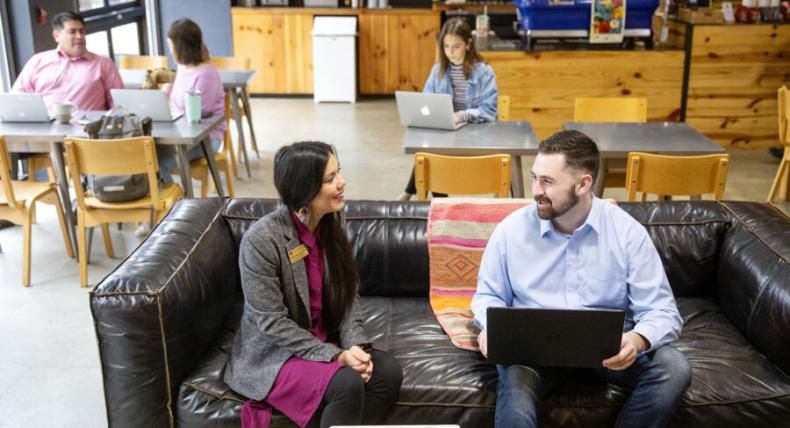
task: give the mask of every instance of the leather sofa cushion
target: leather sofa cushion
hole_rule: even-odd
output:
[[[441,331],[426,299],[365,297],[363,301],[367,326],[374,335],[377,346],[385,349],[398,359],[404,369],[404,381],[399,402],[389,420],[404,424],[429,423],[458,423],[462,426],[492,426],[496,384],[496,370],[475,353],[455,348]],[[672,426],[699,426],[712,419],[737,421],[740,426],[749,420],[756,426],[765,426],[770,422],[782,427],[790,417],[790,378],[754,350],[736,328],[727,320],[713,300],[708,298],[678,298],[678,305],[685,323],[682,337],[674,344],[688,356],[694,371],[693,380],[680,409],[672,421]],[[222,381],[222,372],[243,305],[238,300],[230,313],[220,336],[205,358],[181,385],[177,418],[181,426],[238,426],[240,409],[244,399],[233,392]],[[541,426],[593,426],[610,425],[627,396],[626,392],[615,386],[606,386],[582,376],[545,398],[541,410]],[[293,426],[281,415],[275,415],[273,426]]]

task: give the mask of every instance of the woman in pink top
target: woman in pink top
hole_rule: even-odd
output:
[[[209,63],[208,51],[203,43],[201,29],[196,23],[186,18],[182,18],[173,22],[170,26],[168,32],[168,45],[178,66],[175,80],[171,86],[163,88],[169,92],[171,106],[174,112],[185,113],[185,96],[187,92],[194,91],[201,93],[201,117],[207,117],[225,114],[224,90],[219,74],[214,66]],[[170,171],[176,167],[176,159],[172,149],[165,146],[157,146],[160,169],[160,175],[165,183],[173,183]],[[223,139],[227,122],[223,121],[210,135],[212,149],[215,153],[219,148]],[[201,146],[195,146],[187,153],[190,161],[204,156]]]
[[[279,208],[251,225],[242,238],[239,261],[245,304],[239,327],[225,369],[224,380],[234,391],[249,398],[241,411],[242,427],[268,427],[273,409],[277,409],[301,427],[320,422],[320,426],[374,424],[384,419],[397,398],[402,380],[402,371],[398,362],[388,354],[373,347],[365,329],[357,293],[358,275],[342,217],[345,184],[333,147],[322,142],[302,142],[279,148],[274,158],[274,183],[282,202]]]

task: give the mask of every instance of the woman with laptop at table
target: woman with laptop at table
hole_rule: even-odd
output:
[[[266,427],[270,423],[273,409],[279,410],[299,426],[319,425],[324,428],[337,425],[375,424],[383,419],[397,399],[402,380],[402,368],[392,356],[371,346],[369,337],[365,331],[357,293],[359,282],[356,266],[341,214],[344,203],[345,182],[333,147],[325,143],[309,141],[280,147],[274,157],[274,184],[280,197],[280,207],[253,224],[241,239],[239,262],[245,303],[241,320],[225,369],[224,380],[233,390],[249,399],[241,410],[242,427]]]
[[[422,92],[431,93],[442,93],[452,95],[455,122],[479,123],[497,121],[497,102],[498,92],[495,75],[491,66],[487,64],[476,49],[470,25],[463,18],[452,18],[444,24],[437,39],[440,55],[439,62],[433,67]],[[402,201],[408,201],[416,192],[414,171],[413,169],[404,193],[398,198]],[[433,196],[447,196],[434,193]]]
[[[173,112],[180,114],[186,113],[185,98],[187,93],[192,91],[199,92],[201,97],[201,117],[207,117],[225,114],[224,90],[219,74],[215,67],[209,63],[209,53],[202,40],[202,32],[199,26],[190,19],[183,18],[173,22],[170,26],[167,35],[168,46],[178,66],[176,76],[172,85],[166,85],[161,89],[168,93]],[[165,146],[156,146],[160,169],[160,176],[165,183],[172,183],[173,179],[170,172],[178,165],[173,148]],[[223,140],[226,124],[224,120],[210,135],[211,145],[213,152],[217,152]],[[201,146],[195,146],[187,153],[190,161],[204,156]]]

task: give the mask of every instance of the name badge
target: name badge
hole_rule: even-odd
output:
[[[288,257],[291,264],[294,264],[299,261],[306,257],[309,253],[307,248],[303,243],[297,247],[289,251],[288,252]]]

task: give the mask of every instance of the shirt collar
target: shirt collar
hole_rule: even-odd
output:
[[[61,48],[57,46],[56,50],[56,54],[57,53],[59,57],[66,59],[72,62],[73,62],[85,59],[85,60],[89,60],[92,58],[93,54],[90,52],[86,50],[84,54],[78,57],[72,57],[63,52]]]
[[[592,206],[584,223],[578,228],[575,230],[580,231],[584,229],[588,226],[597,233],[600,233],[600,227],[602,220],[601,218],[602,214],[602,208],[599,204],[605,203],[593,194]],[[554,228],[550,219],[545,220],[538,217],[540,224],[540,236],[545,237],[548,232],[554,232]],[[536,206],[535,215],[538,215]]]
[[[297,215],[293,210],[289,210],[297,231],[299,240],[311,249],[316,248],[318,228],[317,227],[315,232],[311,232],[302,222]]]

